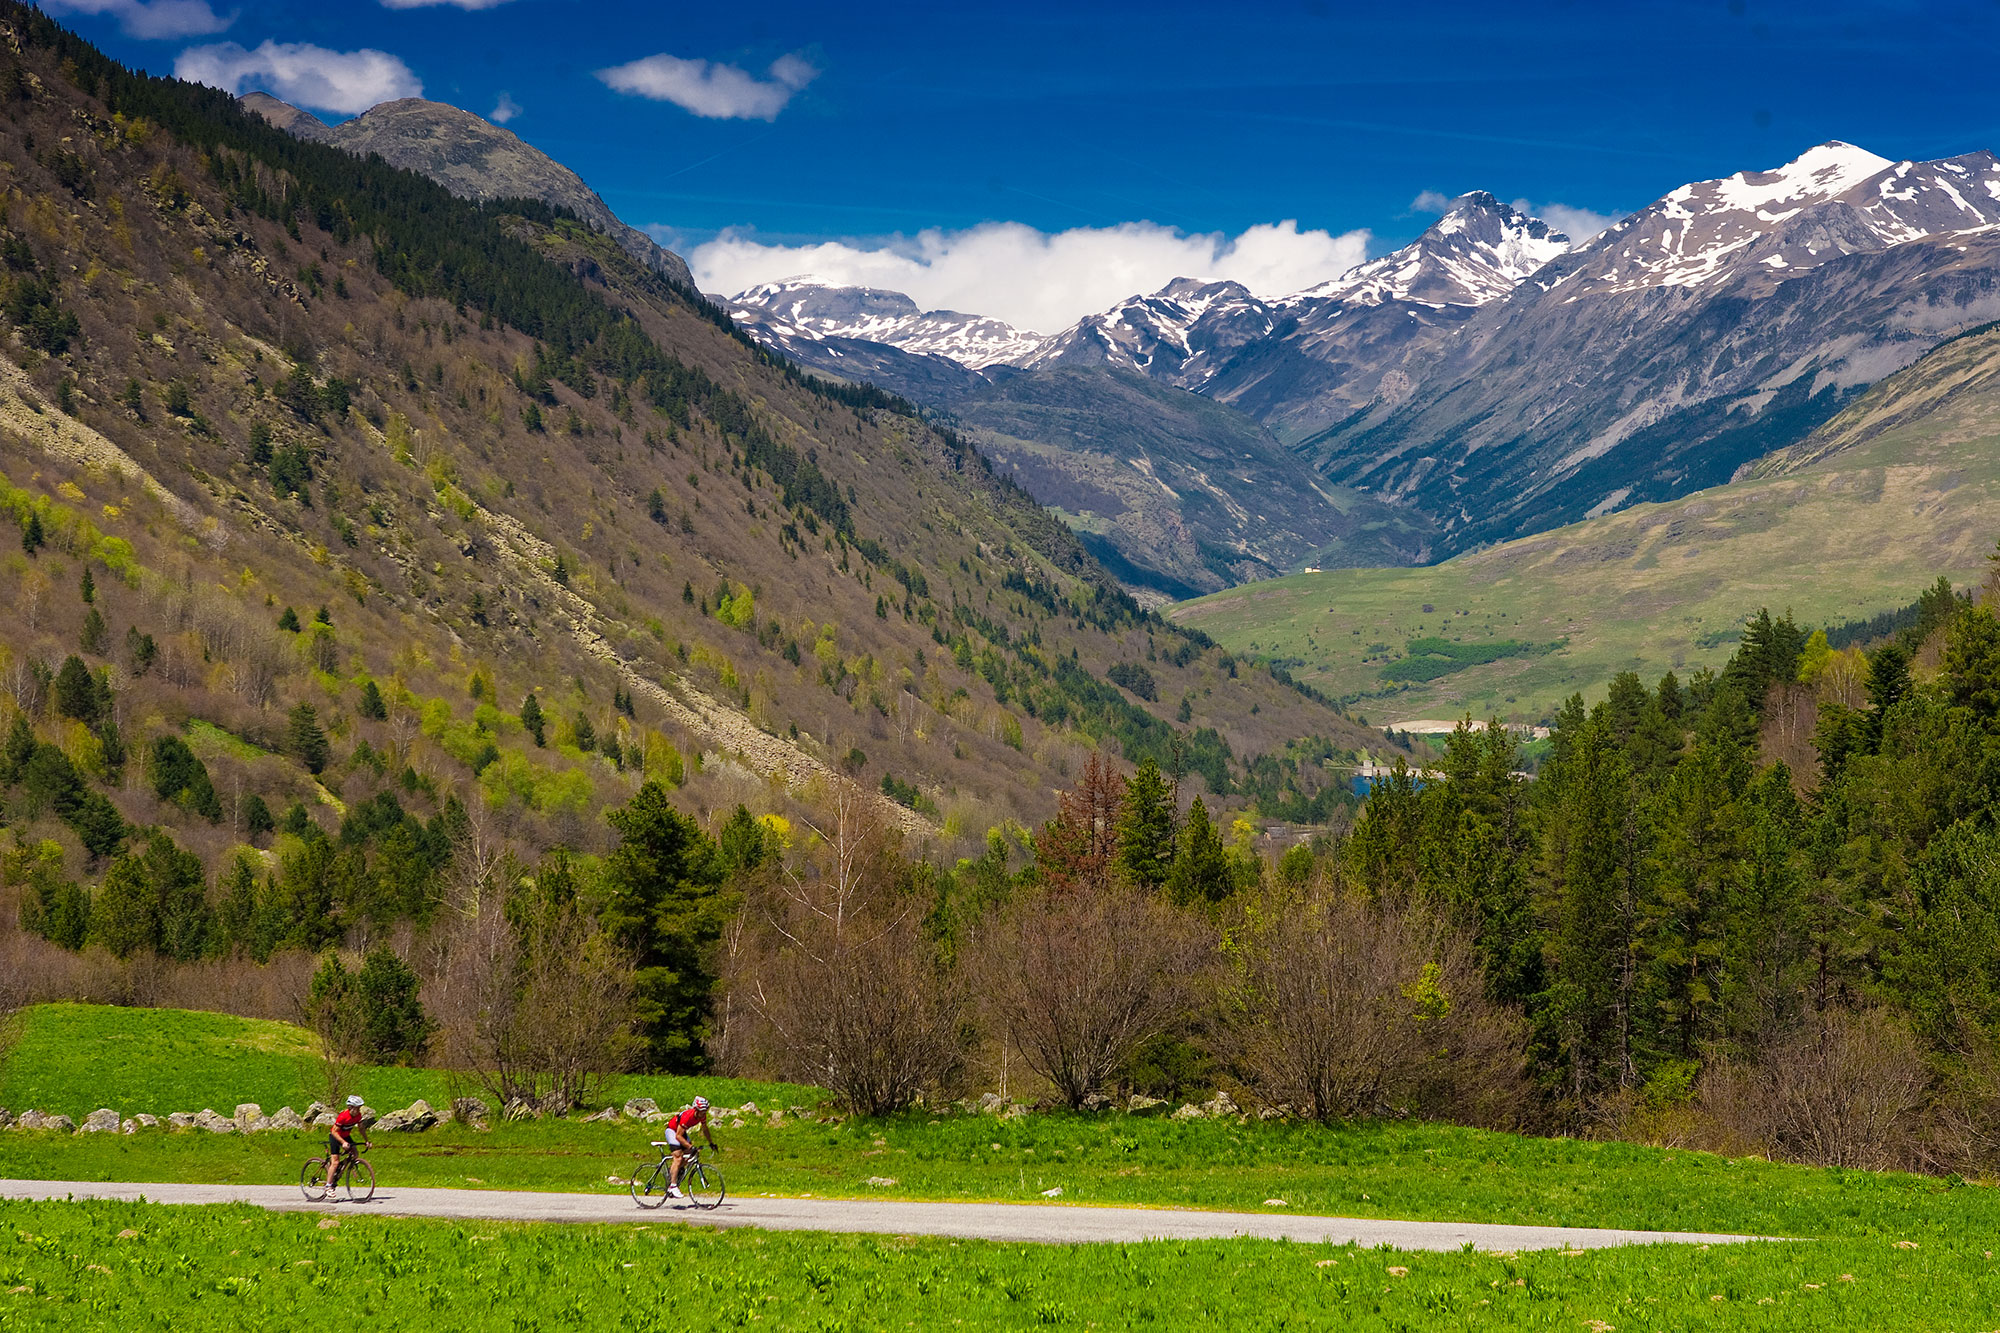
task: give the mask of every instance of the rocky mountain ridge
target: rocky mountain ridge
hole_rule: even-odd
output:
[[[602,199],[575,173],[504,128],[454,106],[414,97],[382,103],[351,119],[330,127],[305,111],[258,91],[242,97],[242,104],[275,126],[299,137],[336,146],[357,155],[377,154],[390,164],[427,175],[461,197],[477,201],[511,198],[535,199],[567,209],[613,240],[630,256],[691,291],[695,284],[684,260],[616,217]]]

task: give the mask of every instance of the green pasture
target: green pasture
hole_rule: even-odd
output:
[[[12,1021],[12,1051],[0,1071],[0,1105],[17,1114],[31,1108],[81,1118],[100,1107],[159,1115],[212,1108],[228,1116],[238,1103],[257,1102],[267,1114],[286,1104],[302,1111],[312,1100],[324,1098],[323,1074],[306,1031],[292,1024],[205,1012],[77,1004],[47,1004],[26,1009]],[[752,1081],[633,1075],[619,1078],[608,1099],[652,1097],[663,1106],[681,1106],[699,1091],[720,1105],[810,1105],[824,1095],[816,1089]],[[476,1087],[436,1070],[377,1066],[358,1070],[353,1085],[377,1111],[400,1108],[421,1097],[440,1108],[454,1095],[481,1095]]]
[[[1981,580],[2000,528],[2000,456],[1990,432],[1941,427],[1926,420],[1903,426],[1792,475],[1744,480],[1668,503],[1643,505],[1422,568],[1340,569],[1249,584],[1176,606],[1169,614],[1237,652],[1284,662],[1299,679],[1344,700],[1376,725],[1472,714],[1526,722],[1546,720],[1571,692],[1599,695],[1617,672],[1635,670],[1650,683],[1666,672],[1722,666],[1743,620],[1765,606],[1811,627],[1835,624],[1907,604],[1942,572],[1961,584]],[[1468,658],[1487,655],[1482,645],[1567,643],[1546,656],[1510,654],[1421,680],[1384,677],[1430,675],[1435,665],[1394,667],[1414,639],[1461,643]]]

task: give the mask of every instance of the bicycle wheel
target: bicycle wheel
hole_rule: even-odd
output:
[[[698,1159],[689,1160],[683,1172],[680,1186],[690,1203],[699,1209],[711,1210],[719,1206],[724,1196],[724,1187],[722,1174],[717,1167],[705,1163]]]
[[[663,1161],[649,1165],[642,1165],[635,1173],[631,1181],[630,1188],[634,1202],[642,1208],[657,1209],[666,1202],[670,1168]]]
[[[327,1197],[326,1174],[327,1165],[325,1158],[311,1158],[306,1161],[301,1171],[300,1186],[307,1202],[321,1202]]]
[[[339,1184],[345,1191],[347,1199],[351,1202],[366,1202],[372,1199],[375,1189],[375,1180],[372,1168],[366,1160],[358,1157],[349,1162],[341,1175]]]

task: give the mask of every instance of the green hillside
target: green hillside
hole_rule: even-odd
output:
[[[1766,461],[1753,476],[1669,503],[1644,505],[1423,568],[1333,570],[1241,587],[1174,607],[1171,618],[1209,634],[1233,650],[1269,659],[1381,725],[1402,720],[1496,714],[1523,722],[1546,718],[1567,694],[1598,691],[1619,671],[1636,670],[1644,679],[1721,665],[1733,650],[1744,614],[1764,605],[1808,625],[1832,625],[1905,604],[1942,572],[1961,584],[1981,580],[2000,522],[2000,331],[1989,330],[1946,345],[1871,391],[1796,449]],[[1460,645],[1464,666],[1439,674],[1410,644],[1429,638]]]

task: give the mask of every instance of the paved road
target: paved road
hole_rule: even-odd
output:
[[[1720,1244],[1750,1241],[1756,1237],[1630,1230],[1350,1219],[1333,1217],[1048,1205],[733,1197],[713,1212],[671,1207],[653,1213],[639,1209],[623,1194],[573,1194],[422,1188],[382,1188],[371,1203],[307,1204],[295,1187],[0,1180],[0,1199],[99,1198],[166,1203],[246,1202],[279,1211],[327,1211],[435,1218],[630,1223],[680,1222],[708,1226],[900,1234],[1036,1243],[1133,1242],[1152,1239],[1212,1239],[1244,1237],[1438,1251],[1455,1251],[1469,1244],[1480,1250],[1588,1249],[1633,1244],[1670,1243]]]

